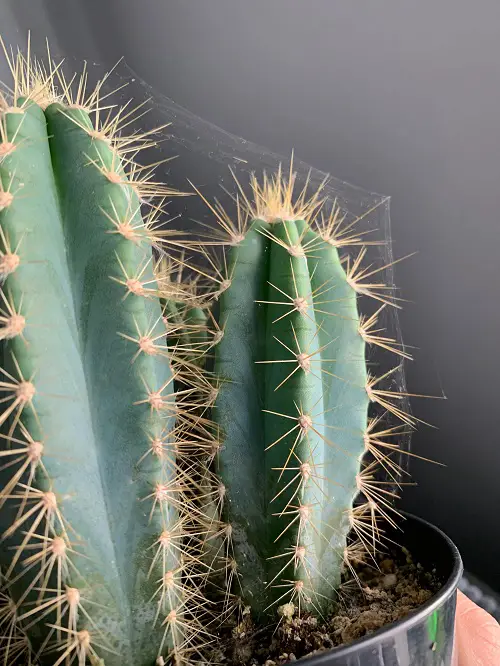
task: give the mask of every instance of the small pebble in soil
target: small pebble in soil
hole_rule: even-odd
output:
[[[389,589],[395,587],[397,583],[397,578],[396,574],[391,573],[384,576],[381,582],[382,587],[385,589]]]

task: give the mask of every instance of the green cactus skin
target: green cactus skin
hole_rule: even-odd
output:
[[[16,620],[26,631],[41,664],[97,663],[109,666],[154,666],[172,654],[178,660],[186,639],[184,572],[187,559],[182,547],[182,488],[176,476],[175,450],[172,439],[175,410],[172,373],[166,353],[165,330],[153,272],[150,233],[141,218],[139,185],[127,179],[116,148],[95,129],[86,110],[53,103],[43,108],[29,99],[16,99],[16,107],[4,108],[0,118],[0,221],[3,245],[0,266],[4,280],[1,315],[4,365],[0,380],[2,405],[0,525],[3,535],[1,567],[16,606]]]
[[[218,472],[225,489],[224,515],[230,566],[238,572],[240,590],[234,589],[259,617],[276,611],[276,604],[290,601],[315,613],[323,613],[333,599],[340,580],[347,535],[350,530],[353,501],[358,494],[368,407],[366,362],[354,287],[349,282],[339,258],[337,248],[325,241],[302,220],[267,221],[254,219],[243,241],[229,250],[231,285],[220,295],[220,319],[225,322],[223,338],[216,348],[216,374],[223,380],[213,413],[221,431],[222,444],[218,457]]]

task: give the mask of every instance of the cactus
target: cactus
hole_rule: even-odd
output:
[[[217,439],[216,450],[207,461],[213,498],[211,511],[205,508],[207,526],[206,549],[212,559],[216,587],[225,589],[223,615],[242,605],[249,606],[256,622],[268,622],[285,603],[322,617],[332,611],[344,567],[376,549],[382,537],[379,517],[394,522],[391,512],[394,493],[376,472],[380,463],[397,482],[401,470],[389,456],[399,447],[388,440],[400,431],[398,427],[379,430],[380,415],[369,419],[369,405],[375,403],[412,425],[414,420],[397,405],[401,394],[380,388],[381,379],[368,373],[365,347],[374,344],[408,358],[408,353],[378,327],[378,315],[384,307],[398,303],[376,275],[387,267],[361,268],[367,247],[351,223],[345,225],[336,204],[326,216],[320,188],[309,200],[306,187],[295,197],[292,164],[289,173],[252,180],[253,202],[240,187],[238,223],[233,225],[220,206],[209,205],[218,221],[227,251],[221,261],[203,250],[204,264],[214,268],[211,274],[200,263],[190,268],[214,284],[211,320],[217,321],[217,339],[211,357],[206,354],[205,379],[213,387],[206,403],[210,408]],[[379,305],[367,319],[358,312],[359,295],[372,297]],[[361,246],[354,260],[340,258],[339,251],[347,245]]]
[[[392,370],[375,379],[367,370],[366,347],[373,344],[407,358],[406,350],[378,328],[379,311],[398,303],[376,275],[386,267],[361,267],[367,248],[351,223],[344,227],[337,205],[325,216],[321,189],[308,199],[307,186],[295,197],[293,172],[252,180],[253,203],[240,185],[236,222],[217,204],[209,204],[221,228],[207,245],[225,245],[223,258],[177,234],[158,231],[164,198],[175,193],[154,179],[152,170],[133,161],[140,150],[155,145],[153,133],[122,135],[133,116],[129,108],[103,111],[103,82],[87,94],[85,70],[75,86],[52,61],[48,70],[20,53],[8,56],[14,79],[13,94],[0,97],[0,361],[0,657],[4,666],[20,660],[39,666],[154,666],[199,662],[222,622],[247,605],[256,621],[268,623],[280,606],[323,616],[330,613],[345,566],[375,550],[383,537],[378,518],[394,523],[392,501],[401,470],[391,456],[399,447],[390,439],[401,431],[396,427],[379,427],[381,416],[369,417],[370,403],[412,427],[416,421],[401,408],[401,396],[382,386]],[[359,313],[359,296],[374,297],[378,307],[366,318]],[[347,245],[362,246],[354,260],[339,253]],[[189,263],[185,250],[200,250],[202,263]],[[390,488],[378,477],[378,465],[391,477]]]
[[[0,562],[3,574],[0,653],[3,664],[12,664],[25,646],[37,664],[66,665],[149,666],[187,659],[199,629],[192,607],[199,605],[196,578],[192,573],[196,518],[189,510],[189,463],[182,462],[190,447],[175,439],[183,430],[183,414],[178,402],[188,403],[188,390],[176,397],[151,249],[169,241],[155,227],[164,198],[173,192],[153,180],[151,169],[138,166],[130,157],[155,143],[151,133],[126,138],[121,131],[131,120],[130,110],[102,111],[102,82],[93,93],[87,93],[85,71],[75,89],[54,63],[48,71],[20,53],[8,57],[15,80],[12,96],[0,98],[0,270],[2,278],[0,317],[3,362],[1,368],[0,524],[2,539]]]

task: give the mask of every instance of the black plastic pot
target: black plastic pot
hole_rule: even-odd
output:
[[[440,591],[417,610],[399,621],[392,623],[373,633],[348,645],[339,647],[312,657],[302,659],[299,663],[309,666],[451,666],[454,635],[454,624],[457,588],[463,569],[461,558],[457,548],[445,534],[428,522],[408,514],[403,514],[405,520],[400,521],[401,530],[387,535],[411,552],[414,560],[421,563],[427,572],[435,569],[439,578],[444,581]]]

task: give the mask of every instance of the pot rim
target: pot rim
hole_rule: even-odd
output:
[[[463,563],[458,549],[449,537],[440,529],[425,519],[400,510],[400,515],[406,521],[417,522],[431,529],[440,536],[447,545],[453,564],[450,576],[436,593],[426,602],[403,618],[388,624],[373,632],[346,645],[342,645],[319,653],[302,657],[298,662],[313,662],[318,665],[328,662],[331,656],[340,657],[352,656],[352,653],[356,653],[360,648],[366,649],[379,644],[382,636],[389,637],[400,631],[403,625],[408,629],[422,622],[443,604],[442,603],[457,589],[463,572]]]

